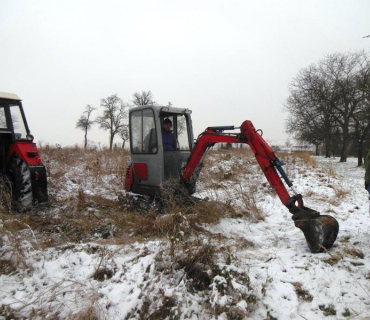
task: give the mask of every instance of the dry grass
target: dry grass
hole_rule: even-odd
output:
[[[205,162],[205,167],[201,173],[199,180],[202,186],[209,191],[209,197],[215,202],[223,204],[224,210],[224,216],[234,217],[247,217],[252,222],[257,222],[264,219],[264,218],[257,205],[257,201],[256,196],[258,188],[265,179],[262,172],[259,168],[258,164],[251,149],[248,148],[213,151],[209,152]],[[219,194],[222,194],[222,200],[219,195]]]
[[[356,258],[364,259],[364,254],[361,250],[354,248],[355,247],[349,248],[348,247],[344,249],[344,253],[353,257]]]
[[[311,302],[313,300],[313,296],[306,290],[303,287],[302,283],[298,282],[293,282],[292,284],[294,288],[298,298],[303,301],[307,302]]]
[[[44,290],[37,291],[30,300],[21,307],[11,310],[16,315],[22,315],[28,312],[28,319],[40,318],[65,319],[70,320],[75,319],[80,320],[84,319],[93,320],[107,319],[107,310],[100,305],[99,303],[102,293],[97,290],[93,283],[74,280],[62,279]],[[69,312],[66,315],[66,305],[68,305]]]
[[[333,187],[333,189],[335,193],[335,197],[340,200],[342,200],[344,198],[349,194],[350,194],[350,191],[339,187]]]
[[[156,237],[165,238],[174,233],[179,224],[179,213],[185,222],[181,225],[183,236],[187,237],[200,232],[204,233],[203,224],[216,223],[224,216],[235,217],[246,216],[252,221],[264,220],[257,206],[257,202],[254,196],[257,186],[252,183],[242,186],[240,182],[232,183],[233,187],[229,189],[230,199],[238,200],[239,208],[233,208],[233,201],[223,202],[216,198],[215,201],[194,201],[189,199],[179,203],[179,196],[176,190],[169,188],[164,197],[164,201],[158,206],[149,203],[145,200],[133,200],[133,198],[122,196],[126,166],[129,161],[129,155],[127,151],[117,150],[105,150],[73,148],[58,148],[45,145],[40,150],[48,172],[49,184],[49,192],[51,207],[29,213],[18,217],[19,224],[12,222],[12,216],[7,214],[7,205],[1,206],[2,219],[5,223],[5,227],[0,229],[2,233],[9,232],[9,237],[15,237],[12,241],[14,250],[19,250],[17,259],[22,261],[22,252],[20,248],[21,234],[30,231],[34,232],[40,248],[56,246],[69,242],[76,242],[99,241],[103,243],[124,243]],[[230,151],[210,152],[210,165],[217,163],[220,158],[226,161],[232,159],[231,163],[235,163],[234,158],[238,159],[236,167],[232,169],[242,175],[254,172],[257,165],[250,149],[234,149]],[[93,195],[84,191],[89,188],[89,182],[92,189],[102,185],[111,190],[109,195],[117,195],[114,200],[102,195]],[[75,191],[64,191],[66,182],[70,184]],[[106,179],[107,175],[115,178],[107,184]],[[8,269],[8,265],[4,264],[3,269]],[[141,206],[142,210],[136,210]]]
[[[34,232],[28,224],[22,221],[22,219],[16,218],[12,215],[3,215],[3,225],[1,229],[2,236],[1,238],[0,261],[1,268],[0,269],[1,274],[7,274],[19,270],[32,269],[32,263],[27,258],[29,251],[39,250],[39,245]]]
[[[324,316],[335,316],[336,314],[336,310],[334,305],[332,304],[328,304],[330,305],[319,305],[319,309],[323,312]]]
[[[364,253],[360,250],[353,247],[349,248],[350,247],[345,247],[342,252],[338,252],[335,254],[330,253],[328,250],[324,249],[324,250],[329,256],[329,257],[322,260],[324,262],[332,266],[343,260],[346,256],[350,256],[354,258],[364,259]],[[363,263],[361,262],[354,262],[350,261],[354,266],[363,265]]]
[[[324,251],[329,255],[329,258],[323,259],[322,261],[332,266],[335,265],[343,259],[343,255],[339,254],[341,253],[334,254],[330,253],[327,249],[323,247]]]
[[[233,182],[238,183],[243,180],[245,176],[255,174],[256,170],[257,162],[250,148],[213,151],[209,151],[205,159],[205,166],[200,175],[199,181],[204,184],[208,188],[216,188],[224,182]]]
[[[256,183],[249,182],[246,188],[239,184],[235,185],[235,194],[237,194],[242,203],[242,206],[240,211],[243,215],[247,217],[253,222],[263,221],[265,217],[257,205],[257,201],[256,197],[258,186]]]
[[[294,152],[292,155],[292,156],[303,160],[303,161],[307,166],[315,168],[317,167],[317,162],[311,157],[311,153],[309,152]]]
[[[8,213],[12,213],[13,209],[12,202],[12,198],[11,185],[9,179],[5,176],[1,176],[0,179],[0,217],[1,219],[3,213],[7,214]]]
[[[215,263],[215,254],[216,248],[212,245],[208,243],[204,244],[201,240],[194,243],[185,243],[183,249],[183,254],[177,257],[176,261],[180,268],[184,269],[184,271],[188,279],[190,280],[193,291],[199,291],[208,290],[209,286],[211,283],[211,276],[213,267]]]
[[[127,150],[115,149],[111,151],[106,149],[99,150],[95,149],[82,149],[78,147],[70,148],[57,148],[46,145],[40,148],[40,152],[47,171],[49,188],[49,196],[51,201],[58,201],[58,191],[63,189],[67,182],[71,182],[76,185],[84,185],[87,180],[91,180],[95,187],[99,187],[107,176],[112,175],[116,178],[112,181],[112,185],[123,190],[126,167],[129,162],[129,153]]]

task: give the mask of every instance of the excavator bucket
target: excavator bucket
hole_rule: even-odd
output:
[[[308,245],[312,253],[318,253],[330,248],[331,248],[336,239],[337,235],[339,231],[339,225],[337,220],[331,216],[327,215],[320,215],[320,213],[316,211],[306,207],[302,207],[300,208],[291,208],[290,211],[293,215],[292,217],[294,221],[296,227],[301,229],[306,239]]]

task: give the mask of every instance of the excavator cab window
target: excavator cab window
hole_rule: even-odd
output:
[[[165,148],[165,151],[190,151],[189,134],[188,129],[187,120],[186,116],[182,114],[161,114],[161,122],[162,126],[165,119],[170,119],[172,123],[173,146],[174,147],[169,148]],[[163,136],[163,130],[162,135],[163,140],[166,140]]]
[[[185,164],[188,157],[190,153],[191,145],[190,143],[189,122],[188,116],[185,114],[177,114],[165,112],[161,112],[160,117],[161,124],[163,127],[163,122],[167,119],[171,120],[172,125],[171,132],[172,138],[168,140],[168,133],[163,132],[164,130],[162,129],[163,148],[164,152],[163,154],[164,168],[164,179],[167,180],[178,179],[181,167]],[[171,146],[167,146],[169,142],[171,142]]]
[[[155,126],[154,114],[152,109],[147,109],[131,112],[130,117],[130,135],[131,147],[132,153],[139,154],[156,154],[158,150],[157,136]]]

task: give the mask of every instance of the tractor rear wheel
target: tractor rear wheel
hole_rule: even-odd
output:
[[[32,193],[31,175],[30,170],[27,164],[21,159],[17,156],[13,156],[8,164],[8,168],[7,172],[9,179],[11,183],[13,204],[14,208],[18,211],[22,211],[28,208],[32,203],[33,198]]]

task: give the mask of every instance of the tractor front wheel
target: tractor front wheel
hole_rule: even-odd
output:
[[[17,156],[13,156],[9,163],[7,173],[11,184],[13,204],[14,208],[18,211],[22,211],[30,207],[33,199],[32,192],[31,175],[30,170],[27,164],[21,159]]]

